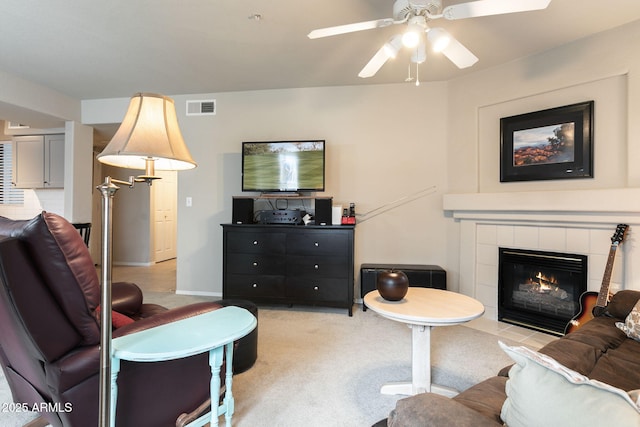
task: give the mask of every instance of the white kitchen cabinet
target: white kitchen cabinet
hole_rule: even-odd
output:
[[[64,168],[65,146],[65,134],[58,134],[56,135],[44,135],[44,162],[44,174],[45,180],[44,182],[45,188],[63,188],[64,184],[65,166]]]
[[[16,188],[64,188],[64,154],[65,138],[64,134],[49,135],[19,136],[13,138],[13,183]]]

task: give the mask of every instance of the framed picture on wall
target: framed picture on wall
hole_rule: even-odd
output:
[[[501,146],[500,151],[500,182],[527,181],[578,178],[593,178],[593,125],[594,101],[579,103],[500,119]]]

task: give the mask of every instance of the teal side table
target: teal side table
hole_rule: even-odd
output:
[[[140,362],[153,362],[171,360],[208,352],[212,375],[210,388],[212,409],[209,413],[203,415],[189,424],[188,427],[198,427],[209,423],[213,426],[218,426],[218,417],[224,413],[227,427],[231,427],[231,420],[234,410],[234,400],[232,392],[232,376],[233,342],[251,332],[257,326],[257,320],[249,311],[235,306],[229,306],[206,313],[117,338],[112,340],[111,423],[115,427],[115,415],[117,404],[117,378],[120,368],[120,360]],[[214,402],[219,402],[220,386],[220,370],[225,354],[227,359],[225,378],[226,393],[222,403],[214,410]]]

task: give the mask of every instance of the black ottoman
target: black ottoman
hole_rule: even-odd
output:
[[[253,366],[257,358],[258,336],[258,324],[255,329],[247,335],[239,339],[234,347],[233,364],[233,373],[236,374],[244,372]],[[228,306],[235,306],[246,309],[258,319],[258,309],[256,305],[250,301],[237,299],[224,299],[215,302],[225,307]]]

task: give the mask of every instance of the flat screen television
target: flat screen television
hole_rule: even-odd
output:
[[[242,142],[242,191],[267,193],[290,192],[319,192],[325,190],[325,140],[301,140],[299,141],[276,141]]]

